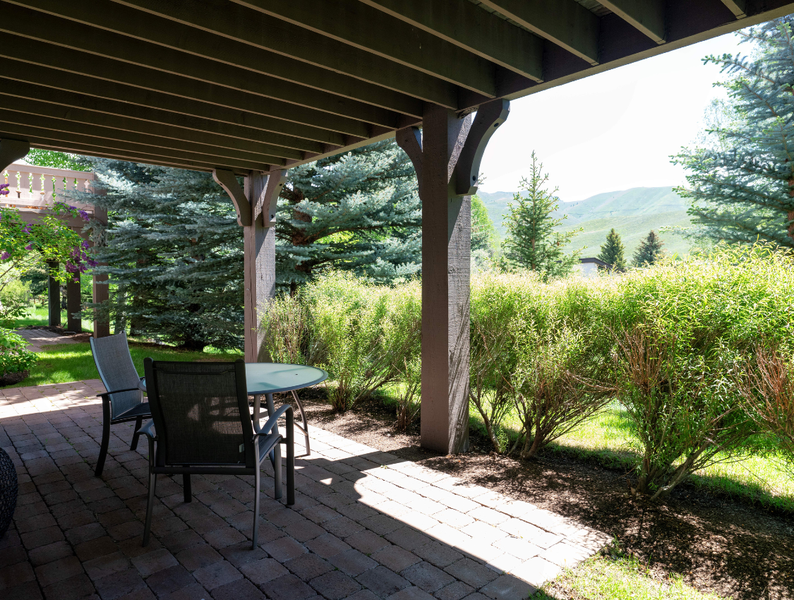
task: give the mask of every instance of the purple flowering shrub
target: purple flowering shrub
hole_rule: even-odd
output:
[[[80,235],[64,223],[58,217],[69,216],[80,218],[85,222],[89,222],[89,215],[84,211],[59,201],[53,208],[53,214],[41,216],[36,223],[25,223],[19,212],[11,208],[0,208],[0,292],[12,278],[17,278],[38,264],[51,261],[64,265],[64,272],[55,271],[50,274],[57,280],[64,282],[78,279],[80,274],[97,265],[90,253],[90,243],[83,241]]]

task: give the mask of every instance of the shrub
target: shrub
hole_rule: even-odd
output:
[[[638,490],[660,499],[694,471],[732,456],[750,445],[756,426],[743,407],[741,390],[736,375],[759,340],[790,345],[793,320],[790,300],[794,287],[790,255],[762,245],[748,248],[718,248],[707,257],[693,257],[677,263],[669,263],[625,277],[615,311],[618,347],[612,355],[619,377],[616,387],[620,401],[626,406],[641,447]]]
[[[350,274],[334,273],[320,279],[306,287],[302,293],[313,331],[312,338],[317,346],[317,362],[328,370],[336,386],[329,386],[329,398],[335,410],[344,412],[383,386],[396,380],[400,372],[414,360],[419,350],[421,323],[419,304],[420,293],[418,284],[408,284],[403,288],[370,285]]]
[[[273,300],[259,311],[262,316],[259,326],[259,330],[263,337],[262,349],[266,355],[266,359],[275,362],[294,364],[314,364],[322,361],[316,343],[306,307],[299,296],[284,295]]]
[[[14,332],[4,328],[0,328],[0,376],[13,373],[17,373],[26,371],[32,367],[37,360],[36,354],[27,350],[26,349],[27,342],[20,336]]]
[[[753,361],[749,361],[739,379],[741,393],[745,401],[745,407],[760,427],[777,437],[780,447],[788,456],[790,465],[794,474],[794,364],[777,349],[758,346]]]

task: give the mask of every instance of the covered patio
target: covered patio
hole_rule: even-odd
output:
[[[0,543],[0,597],[9,600],[100,598],[188,598],[296,600],[314,598],[369,600],[374,598],[451,600],[493,598],[518,599],[605,545],[607,536],[520,501],[313,427],[311,455],[296,464],[296,504],[290,508],[272,499],[272,479],[265,479],[258,549],[251,551],[252,477],[193,476],[194,502],[184,504],[180,478],[163,478],[158,485],[152,540],[147,548],[141,546],[148,469],[145,451],[129,451],[130,426],[113,427],[109,454],[102,479],[93,476],[101,434],[101,405],[94,394],[104,390],[99,379],[66,384],[0,390],[0,446],[8,451],[17,467],[21,491],[13,524]]]

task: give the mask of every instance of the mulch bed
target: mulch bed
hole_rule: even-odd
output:
[[[665,504],[651,504],[630,493],[634,478],[630,472],[614,470],[556,452],[548,452],[535,461],[525,462],[493,454],[486,440],[473,435],[471,453],[458,456],[442,456],[420,449],[417,423],[405,434],[394,431],[395,414],[376,400],[343,415],[336,415],[323,400],[324,390],[317,388],[301,392],[310,422],[348,438],[442,471],[565,516],[613,536],[624,550],[640,559],[655,576],[663,578],[670,573],[682,574],[686,583],[702,591],[743,600],[776,599],[794,599],[794,515],[761,507],[685,484],[675,490]]]

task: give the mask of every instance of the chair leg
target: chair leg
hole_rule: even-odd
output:
[[[95,476],[99,477],[102,473],[109,445],[110,427],[111,416],[110,415],[110,402],[105,398],[103,398],[103,432],[99,455],[95,471]]]
[[[261,476],[260,471],[262,465],[258,464],[255,473],[255,489],[254,510],[254,514],[252,538],[252,550],[257,549],[258,539],[258,526],[260,507],[260,486]]]
[[[143,416],[137,416],[135,424],[134,432],[130,448],[131,452],[136,450],[140,434],[139,431],[142,425]]]
[[[306,416],[301,402],[295,390],[292,390],[292,395],[294,400],[297,405],[301,418],[301,426],[296,425],[297,428],[303,432],[305,440],[305,444],[306,452],[304,456],[310,456],[310,442],[308,430],[308,425]]]
[[[272,452],[271,458],[274,469],[274,484],[275,488],[274,495],[275,499],[280,499],[283,493],[282,488],[282,465],[280,444],[276,444]],[[275,412],[273,398],[273,394],[266,394],[268,415],[272,415]],[[276,424],[272,431],[278,434],[278,427]]]
[[[151,520],[155,495],[156,483],[156,474],[151,472],[150,471],[149,480],[149,491],[148,495],[147,508],[142,546],[147,546],[149,542]]]
[[[294,467],[295,463],[294,440],[294,419],[292,410],[288,410],[286,416],[287,442],[287,458],[286,462],[287,488],[287,505],[295,505],[295,500]]]
[[[183,473],[183,482],[184,502],[189,504],[192,500],[192,495],[190,473]]]

